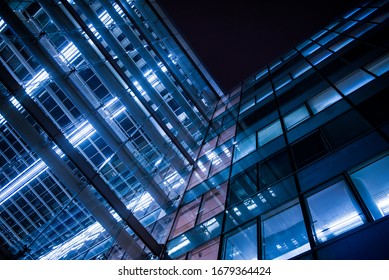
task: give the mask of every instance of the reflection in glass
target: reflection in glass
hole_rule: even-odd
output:
[[[284,121],[285,125],[288,130],[294,127],[310,117],[307,109],[306,106],[303,105],[303,106],[295,110],[284,117]]]
[[[316,114],[328,107],[342,98],[332,87],[330,87],[321,93],[317,95],[308,101],[309,104],[314,114]]]
[[[241,105],[240,112],[241,114],[249,109],[253,106],[255,105],[255,98],[253,98],[243,104]]]
[[[224,258],[227,260],[257,260],[257,225],[256,223],[244,229],[241,229],[236,233],[230,236],[225,239],[225,254]]]
[[[389,71],[389,54],[385,54],[385,55],[380,57],[372,62],[366,66],[366,69],[375,74],[379,76],[383,74],[388,71]]]
[[[374,79],[374,77],[365,72],[361,70],[357,70],[344,78],[335,84],[335,85],[344,95],[348,95]]]
[[[258,132],[258,142],[259,146],[262,146],[273,140],[282,134],[282,129],[279,119],[268,126]]]
[[[289,259],[310,249],[310,248],[301,210],[299,205],[297,204],[270,217],[263,220],[262,224],[263,230],[263,255],[264,259]]]
[[[389,214],[389,172],[388,174],[389,166],[389,156],[387,156],[363,168],[358,171],[351,174],[350,176],[357,189],[361,195],[372,215],[374,219],[378,219],[385,216]]]
[[[239,143],[235,145],[234,161],[236,161],[242,158],[250,153],[256,149],[256,136],[254,133],[243,140]]]
[[[174,231],[173,229],[172,237],[174,237],[194,227],[200,204],[201,203],[197,200],[191,203],[184,206],[180,209],[177,220],[174,226]]]
[[[344,181],[340,181],[321,191],[308,197],[307,200],[312,220],[313,233],[317,243],[321,243],[361,225],[365,222],[365,218],[361,210],[357,204],[354,198],[348,189],[346,184]]]

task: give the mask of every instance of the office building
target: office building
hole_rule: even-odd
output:
[[[222,92],[155,1],[70,1],[38,0],[34,1],[7,1],[0,7],[1,113],[0,241],[3,258],[30,259],[375,259],[389,259],[389,243],[385,241],[389,230],[389,112],[387,108],[389,97],[389,1],[369,1],[355,8],[275,61],[263,67],[229,92]]]

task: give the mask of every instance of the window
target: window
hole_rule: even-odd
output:
[[[225,238],[225,248],[224,259],[229,260],[258,260],[257,229],[257,224],[255,223],[245,228],[241,229],[237,232],[235,232],[229,236]]]
[[[233,177],[230,182],[228,201],[228,206],[238,203],[257,192],[257,169],[255,164],[254,166],[248,169]]]
[[[258,179],[259,189],[261,190],[268,187],[290,174],[291,174],[292,170],[290,164],[289,158],[287,152],[283,152],[263,162],[258,165]]]
[[[235,145],[234,161],[236,161],[242,158],[250,153],[256,149],[256,136],[254,133],[243,140],[239,143]]]
[[[250,100],[241,105],[240,112],[241,114],[249,109],[255,105],[255,98],[251,98]]]
[[[379,76],[383,74],[389,70],[389,54],[385,54],[385,55],[380,57],[367,65],[366,68],[366,69],[375,74]]]
[[[365,223],[365,218],[361,210],[347,187],[346,183],[344,181],[340,181],[308,197],[307,200],[312,221],[312,226],[313,234],[317,243],[320,243],[337,236],[354,228]]]
[[[302,122],[310,117],[309,113],[305,105],[302,106],[292,112],[288,114],[284,117],[284,123],[287,130],[288,128],[288,130],[296,126]]]
[[[350,176],[353,182],[366,204],[374,219],[378,219],[385,216],[389,214],[389,175],[388,171],[389,169],[389,156],[388,156],[376,161],[365,167],[351,174]]]
[[[300,207],[298,204],[269,217],[264,219],[262,223],[263,233],[263,241],[262,245],[263,249],[263,259],[289,259],[310,249],[310,247],[304,222]]]
[[[356,110],[352,110],[325,124],[322,128],[325,135],[332,148],[335,149],[355,139],[360,135],[370,130],[370,125],[366,121]]]
[[[189,258],[187,259],[196,260],[217,260],[218,258],[218,252],[219,248],[220,238],[211,241],[192,251]]]
[[[295,163],[297,168],[301,168],[311,163],[317,159],[327,154],[328,153],[328,149],[322,137],[321,136],[319,131],[317,131],[292,145],[292,150],[294,157]]]
[[[339,51],[341,49],[353,41],[355,40],[351,38],[344,38],[338,41],[338,42],[334,44],[330,47],[328,48],[331,50],[335,52]]]
[[[268,126],[258,132],[258,144],[259,146],[263,146],[269,142],[273,140],[279,136],[283,134],[281,124],[279,120],[277,120]]]
[[[316,114],[333,104],[342,98],[332,87],[330,87],[314,97],[308,101],[308,103],[314,114]]]
[[[365,72],[361,70],[357,70],[339,81],[339,82],[335,83],[335,85],[344,95],[348,95],[374,79],[374,77]]]
[[[172,236],[173,237],[174,237],[194,227],[200,204],[198,200],[196,200],[191,203],[182,207],[180,210],[179,214],[176,216],[178,217],[176,222]]]
[[[210,191],[204,195],[204,203],[202,208],[199,214],[199,221],[200,223],[214,216],[224,210],[224,208],[226,197],[227,189],[227,185],[226,183],[223,187],[216,189],[214,189]]]

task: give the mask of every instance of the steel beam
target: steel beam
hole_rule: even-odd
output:
[[[65,33],[67,38],[75,45],[85,59],[89,63],[105,86],[110,90],[110,92],[116,95],[130,113],[137,123],[141,125],[146,133],[157,147],[161,154],[165,153],[171,165],[179,172],[183,169],[184,163],[174,150],[156,130],[154,125],[143,111],[139,107],[131,97],[127,94],[126,90],[123,86],[116,78],[106,64],[96,63],[102,60],[95,50],[85,39],[80,32],[73,32],[73,30],[78,28],[71,22],[60,8],[51,0],[38,0],[41,6],[59,28]],[[124,94],[119,94],[120,92],[124,92]]]
[[[109,210],[102,204],[96,196],[79,178],[75,176],[70,168],[56,153],[50,146],[48,141],[34,128],[14,106],[7,97],[0,93],[0,112],[7,121],[31,148],[46,164],[54,174],[85,207],[103,227],[117,242],[130,257],[136,259],[142,259],[144,254],[142,249],[133,238],[125,229],[112,215]],[[1,79],[3,83],[7,75],[4,76],[3,66],[0,66]]]
[[[86,16],[96,30],[117,56],[130,73],[133,75],[140,85],[148,95],[151,100],[158,108],[157,110],[161,112],[162,116],[167,119],[177,132],[177,138],[187,143],[190,148],[197,147],[196,141],[186,128],[178,119],[178,118],[160,95],[149,83],[142,72],[135,63],[126,53],[124,49],[100,20],[93,9],[92,9],[88,3],[82,0],[75,0],[75,2],[80,9]],[[140,93],[137,97],[140,99],[145,99]]]
[[[153,198],[162,208],[166,209],[170,206],[168,197],[162,189],[155,182],[123,143],[119,136],[115,132],[107,123],[105,119],[93,104],[82,94],[82,90],[75,85],[74,80],[74,73],[69,68],[67,73],[61,68],[65,65],[59,65],[55,60],[39,42],[23,23],[4,2],[0,7],[0,16],[8,23],[10,27],[25,45],[25,46],[40,64],[43,65],[50,76],[73,103],[86,117],[91,124],[110,147],[117,155],[130,170],[138,181],[144,186]],[[134,163],[137,168],[132,168]]]
[[[27,94],[2,65],[0,71],[1,81],[6,87],[15,97],[44,130],[48,135],[67,156],[72,162],[110,205],[135,233],[155,255],[160,255],[161,251],[161,247],[151,235],[134,216],[87,161],[78,152],[68,141],[62,133]],[[49,57],[42,54],[43,50],[40,50],[33,37],[8,6],[4,4],[0,6],[0,15],[10,26],[15,27],[19,36],[23,34],[22,39],[26,47],[33,53],[41,58],[43,63],[52,75],[52,78],[56,78],[61,81],[59,85],[64,90],[71,90],[70,85],[63,82],[60,78],[61,73],[55,63],[51,62]],[[168,206],[167,200],[164,200],[164,205]],[[99,128],[101,127],[97,122]],[[92,118],[94,115],[90,115]]]
[[[195,164],[193,159],[177,138],[152,108],[145,100],[141,95],[137,88],[135,87],[130,79],[124,72],[101,43],[94,35],[93,33],[69,3],[65,1],[62,4],[77,23],[88,36],[104,57],[110,64],[118,74],[123,81],[127,84],[134,93],[137,94],[138,99],[147,110],[149,113],[172,141],[175,145],[188,161],[191,165]],[[129,98],[128,96],[123,98]]]
[[[186,81],[186,79],[183,74],[179,72],[177,68],[173,63],[167,56],[162,48],[158,43],[158,40],[152,37],[150,33],[146,30],[145,32],[143,25],[139,24],[139,20],[137,15],[133,12],[130,6],[126,1],[122,1],[114,0],[116,4],[120,7],[128,18],[131,19],[131,22],[137,29],[148,44],[150,46],[163,62],[165,66],[182,88],[187,90],[187,97],[192,101],[202,114],[207,116],[207,120],[210,120],[209,112],[209,108],[201,101],[199,97],[200,97]],[[179,77],[182,77],[182,81],[181,81]]]

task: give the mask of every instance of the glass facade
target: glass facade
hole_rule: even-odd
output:
[[[381,238],[389,233],[389,161],[389,82],[388,0],[366,2],[324,28],[275,61],[268,63],[229,92],[222,92],[183,40],[173,36],[176,30],[155,1],[42,1],[12,1],[1,4],[0,16],[0,257],[19,259],[240,259],[301,259],[388,258],[389,247]]]

